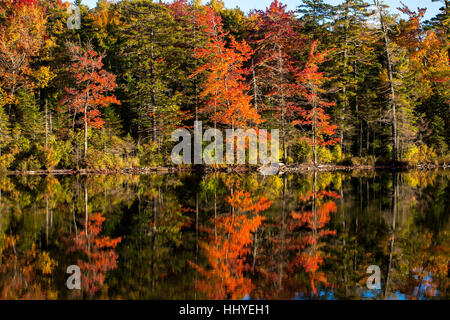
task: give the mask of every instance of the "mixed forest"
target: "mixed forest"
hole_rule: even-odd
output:
[[[390,8],[381,0],[345,0],[334,7],[321,0],[299,0],[297,11],[289,11],[281,2],[274,0],[268,8],[244,13],[239,8],[229,9],[219,0],[213,0],[205,5],[196,0],[154,1],[148,0],[98,1],[97,7],[91,9],[76,0],[81,16],[81,29],[68,28],[69,4],[58,0],[0,0],[0,171],[16,170],[20,171],[64,169],[119,169],[171,165],[172,133],[177,128],[192,128],[195,120],[203,121],[203,128],[259,128],[280,130],[281,161],[288,164],[338,164],[355,166],[380,164],[443,165],[449,162],[449,104],[450,100],[449,31],[449,2],[444,0],[439,15],[426,21],[424,8]]]

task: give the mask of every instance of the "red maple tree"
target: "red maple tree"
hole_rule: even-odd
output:
[[[297,86],[294,80],[294,75],[298,72],[297,65],[299,63],[295,57],[296,53],[303,51],[305,41],[303,36],[296,31],[299,22],[295,17],[293,12],[286,9],[286,6],[275,0],[269,6],[265,11],[255,11],[257,23],[258,29],[252,37],[250,41],[255,48],[255,70],[253,83],[258,85],[253,88],[255,94],[253,99],[257,100],[259,96],[263,95],[261,101],[255,103],[262,106],[263,109],[270,111],[275,111],[275,116],[278,120],[281,134],[283,154],[286,158],[287,150],[287,141],[289,119],[294,115],[298,107],[295,102],[295,98],[297,94]]]
[[[112,104],[120,104],[120,101],[113,95],[108,95],[108,92],[112,91],[117,87],[115,75],[103,69],[102,56],[96,52],[88,45],[85,49],[80,46],[69,43],[68,47],[73,63],[71,66],[71,72],[76,84],[73,88],[66,88],[66,95],[62,103],[68,106],[75,114],[82,113],[82,121],[84,129],[84,156],[87,157],[88,145],[88,127],[99,129],[103,126],[104,122],[101,118],[101,113],[99,108],[106,107]]]
[[[320,97],[325,91],[322,84],[329,79],[323,73],[319,71],[319,66],[327,60],[328,50],[321,52],[316,51],[318,40],[313,42],[305,68],[297,74],[297,82],[301,87],[300,93],[306,101],[307,107],[298,110],[301,119],[293,121],[293,125],[304,125],[311,126],[312,132],[310,136],[302,138],[310,143],[313,149],[313,157],[314,165],[317,165],[317,145],[323,146],[334,145],[339,142],[339,138],[331,138],[335,133],[336,125],[329,123],[330,117],[325,111],[325,109],[335,105],[335,102],[327,102]]]

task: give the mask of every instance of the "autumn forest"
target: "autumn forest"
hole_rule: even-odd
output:
[[[391,299],[401,300],[446,299],[450,298],[449,263],[450,256],[449,109],[450,98],[449,31],[449,1],[441,0],[442,9],[432,18],[425,8],[389,7],[389,0],[344,0],[333,6],[322,0],[299,0],[295,11],[276,0],[263,10],[229,9],[222,0],[201,1],[101,0],[91,9],[83,1],[39,0],[0,0],[0,299],[228,300]],[[171,136],[177,128],[192,131],[199,120],[205,129],[252,129],[261,137],[264,130],[279,130],[279,154],[275,164],[291,170],[261,175],[262,165],[174,165],[171,154],[177,142]],[[368,266],[380,268],[378,287],[368,286]],[[78,267],[79,287],[68,275]],[[70,24],[78,10],[80,29]]]
[[[281,2],[275,1],[265,10],[254,10],[245,15],[240,9],[226,9],[221,1],[211,1],[208,5],[180,0],[163,3],[146,0],[109,2],[100,0],[96,8],[90,9],[80,3],[81,29],[68,29],[66,22],[69,17],[68,4],[60,1],[28,0],[15,1],[3,0],[0,5],[0,170],[22,171],[62,169],[117,169],[171,165],[170,152],[174,145],[170,134],[177,128],[192,128],[194,120],[203,121],[205,126],[223,129],[236,127],[280,129],[280,161],[290,164],[390,165],[394,163],[410,166],[423,165],[442,165],[448,163],[449,124],[448,3],[444,3],[440,13],[430,21],[423,19],[426,9],[402,7],[389,9],[382,1],[347,0],[335,7],[319,0],[299,2],[298,11],[288,11]]]

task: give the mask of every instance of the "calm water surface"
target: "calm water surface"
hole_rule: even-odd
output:
[[[244,175],[220,174],[202,176],[194,174],[127,176],[0,176],[0,299],[11,299],[449,299],[450,216],[449,203],[449,171],[406,172],[396,173],[385,171],[356,171],[351,173],[325,173],[263,177],[253,174]],[[66,288],[67,268],[76,264],[81,270],[81,290],[70,290]],[[380,266],[381,289],[369,290],[366,284],[369,275],[366,271],[370,265]]]

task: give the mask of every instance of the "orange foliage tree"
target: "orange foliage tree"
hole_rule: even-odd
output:
[[[249,88],[245,81],[245,76],[247,72],[244,68],[243,64],[251,58],[252,51],[246,42],[237,42],[234,37],[227,32],[223,31],[221,18],[210,8],[206,8],[204,13],[198,16],[198,24],[202,26],[208,38],[206,46],[202,48],[197,49],[196,57],[206,61],[192,76],[192,77],[202,73],[206,73],[206,79],[200,97],[205,100],[205,107],[198,111],[211,115],[210,118],[215,124],[220,123],[228,126],[237,127],[243,127],[257,124],[261,122],[260,116],[251,104],[252,97],[248,94]],[[231,40],[227,43],[226,38]]]
[[[409,16],[409,18],[404,25],[397,39],[397,43],[408,50],[412,70],[415,72],[416,82],[420,84],[416,89],[423,94],[425,98],[429,97],[434,91],[439,93],[449,99],[450,75],[450,71],[449,58],[446,44],[441,41],[433,30],[425,30],[422,21],[427,9],[418,9],[418,12],[412,11],[403,4],[403,7],[399,8],[400,11]]]
[[[0,94],[6,96],[10,102],[15,102],[14,96],[18,89],[23,88],[34,89],[37,85],[38,71],[32,68],[33,59],[39,56],[40,50],[46,45],[46,20],[44,10],[39,4],[39,1],[23,1],[4,1],[0,2],[0,38]]]
[[[309,142],[313,149],[314,164],[317,165],[317,145],[323,146],[330,145],[334,145],[340,140],[336,138],[326,140],[326,136],[330,137],[334,135],[337,126],[329,123],[330,116],[325,113],[325,109],[335,105],[335,102],[327,102],[321,99],[321,95],[326,91],[323,88],[323,83],[329,79],[323,73],[319,71],[319,65],[326,61],[328,53],[328,49],[321,53],[316,51],[317,43],[317,39],[312,45],[309,54],[308,60],[304,69],[297,74],[297,82],[301,87],[300,91],[306,102],[307,107],[303,108],[299,111],[300,119],[293,122],[294,125],[304,125],[311,126],[312,132],[310,137],[302,138]]]
[[[73,61],[71,68],[72,75],[75,81],[76,86],[73,88],[66,88],[66,95],[62,102],[63,104],[67,105],[74,114],[79,113],[83,113],[84,139],[84,156],[87,157],[88,147],[88,126],[99,129],[103,126],[104,122],[101,118],[101,113],[99,108],[108,106],[112,104],[120,104],[120,101],[113,95],[107,95],[108,92],[112,91],[117,87],[115,75],[103,69],[102,57],[88,45],[86,49],[74,44],[69,43],[68,48]]]

